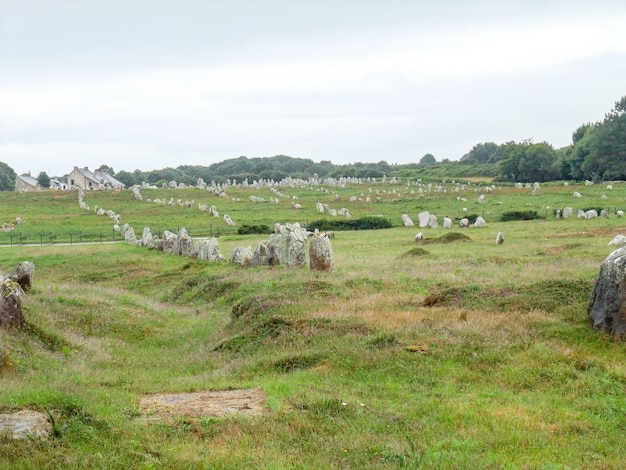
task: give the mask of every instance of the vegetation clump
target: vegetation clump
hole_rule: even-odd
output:
[[[503,222],[518,220],[532,220],[541,219],[542,217],[538,215],[537,211],[527,210],[529,211],[508,211],[501,214],[500,221]]]
[[[238,227],[237,232],[239,235],[258,234],[272,234],[274,230],[267,225],[263,224],[255,225],[250,225],[244,224]]]
[[[427,250],[424,249],[419,247],[415,247],[405,253],[405,256],[424,256],[429,254]]]
[[[321,231],[337,231],[360,230],[372,230],[392,228],[392,224],[390,220],[382,217],[363,217],[365,218],[341,220],[328,220],[324,219],[313,221],[307,224],[310,230],[316,228]]]

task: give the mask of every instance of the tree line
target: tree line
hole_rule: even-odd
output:
[[[487,176],[501,182],[542,182],[556,180],[594,181],[609,180],[626,180],[626,96],[615,103],[614,108],[599,122],[582,124],[572,134],[572,144],[556,150],[547,142],[535,143],[530,139],[517,142],[513,141],[500,144],[492,142],[478,143],[458,161],[443,160],[439,162],[429,152],[416,163],[408,164],[390,164],[383,160],[376,163],[364,163],[360,162],[338,165],[326,160],[317,163],[309,159],[278,155],[267,158],[250,158],[242,156],[206,166],[196,165],[186,165],[149,171],[115,171],[107,165],[103,165],[97,170],[107,171],[128,187],[145,182],[157,185],[174,181],[194,186],[201,177],[206,183],[223,183],[229,180],[250,181],[262,179],[279,181],[287,177],[307,179],[317,175],[321,177],[343,177],[376,178],[398,176],[410,178],[437,179],[454,177]],[[7,164],[0,162],[0,190],[14,190],[16,174]],[[49,176],[42,171],[37,178],[42,187],[48,187],[50,183]]]
[[[489,172],[498,181],[522,181],[526,182],[558,180],[595,181],[626,180],[626,97],[622,97],[601,122],[583,124],[572,133],[572,142],[569,146],[555,150],[549,143],[534,143],[529,140],[518,142],[510,142],[500,145],[491,142],[476,144],[470,152],[462,157],[459,162],[480,165],[490,165]]]

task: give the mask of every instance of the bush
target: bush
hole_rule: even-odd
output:
[[[501,216],[500,221],[504,222],[508,221],[519,220],[533,220],[541,218],[536,211],[512,211],[508,212],[504,212]]]
[[[273,233],[273,229],[272,229],[267,225],[248,225],[244,224],[237,228],[237,233],[241,235],[256,234],[269,234]]]
[[[354,230],[370,230],[391,228],[392,224],[390,220],[380,217],[365,217],[365,218],[342,220],[326,220],[324,219],[311,222],[307,225],[309,229],[314,229],[316,228],[321,231],[331,231]]]

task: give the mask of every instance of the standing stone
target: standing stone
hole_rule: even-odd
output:
[[[499,245],[503,244],[504,242],[504,236],[503,232],[498,232],[496,238],[496,244]]]
[[[33,284],[35,264],[29,261],[25,261],[20,263],[19,263],[16,269],[16,276],[17,282],[24,291],[27,291],[31,289]]]
[[[469,219],[467,218],[462,218],[459,223],[459,227],[461,228],[465,228],[469,227]]]
[[[625,245],[626,245],[626,237],[622,234],[620,234],[616,236],[608,243],[608,246],[612,246],[621,247]]]
[[[446,229],[451,229],[452,227],[452,219],[451,219],[448,217],[444,217],[443,220],[443,228]]]
[[[253,267],[262,266],[266,266],[270,265],[271,251],[269,247],[266,243],[261,242],[257,247],[253,255]]]
[[[191,256],[193,252],[193,242],[192,238],[188,234],[186,229],[184,227],[180,229],[172,248],[172,255]]]
[[[163,233],[163,251],[166,253],[172,253],[177,237],[177,235],[172,232],[165,230]]]
[[[23,328],[25,325],[25,320],[22,311],[22,297],[24,292],[18,283],[8,278],[0,282],[0,327],[8,329],[15,328]]]
[[[283,225],[279,224],[275,224],[275,234],[270,235],[269,239],[266,243],[269,253],[268,264],[273,265],[280,264],[290,268],[299,267],[304,267],[306,263],[306,248],[307,232],[298,223],[288,224]]]
[[[147,246],[148,249],[163,251],[163,245],[164,243],[162,239],[161,239],[157,236],[153,236]]]
[[[316,271],[322,271],[329,272],[334,270],[335,264],[334,253],[332,248],[330,239],[324,233],[318,233],[313,236],[311,240],[309,251],[310,269]]]
[[[236,247],[233,251],[230,260],[231,264],[238,264],[245,267],[249,267],[253,266],[253,259],[254,255],[250,246],[246,247]]]
[[[142,237],[140,241],[139,240],[139,245],[143,247],[147,247],[150,246],[153,238],[153,236],[149,227],[144,227]]]
[[[139,244],[137,239],[133,228],[129,226],[125,231],[124,233],[124,237],[127,244],[131,245],[135,245]]]
[[[480,216],[478,216],[475,221],[473,225],[475,227],[486,227],[486,222],[484,218]]]
[[[306,263],[306,237],[299,228],[290,232],[289,236],[288,251],[288,257],[287,268],[297,268],[304,267]]]
[[[427,210],[418,214],[419,224],[419,228],[424,228],[428,226],[430,219],[430,214]]]
[[[198,241],[194,245],[194,256],[198,258],[198,259],[210,261],[219,262],[225,261],[224,257],[221,253],[219,247],[218,241],[214,236],[209,239],[203,239]]]
[[[414,226],[414,222],[413,221],[408,214],[402,214],[402,218],[403,226],[408,227],[412,227]]]
[[[428,226],[431,228],[438,228],[438,220],[436,216],[437,215],[431,214],[429,218],[429,221]]]
[[[612,252],[603,262],[588,305],[588,315],[594,328],[610,333],[616,333],[621,336],[626,335],[626,299],[626,246]]]

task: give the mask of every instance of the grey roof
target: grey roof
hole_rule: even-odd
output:
[[[100,178],[95,174],[86,168],[77,168],[77,171],[81,174],[86,178],[92,181],[97,184],[99,184],[102,182]]]
[[[106,184],[107,183],[113,186],[117,186],[122,187],[125,185],[108,173],[107,172],[99,171],[95,171],[95,175],[104,183]]]
[[[24,174],[22,175],[18,175],[17,177],[26,183],[34,187],[38,187],[39,183],[37,179],[28,174]]]

